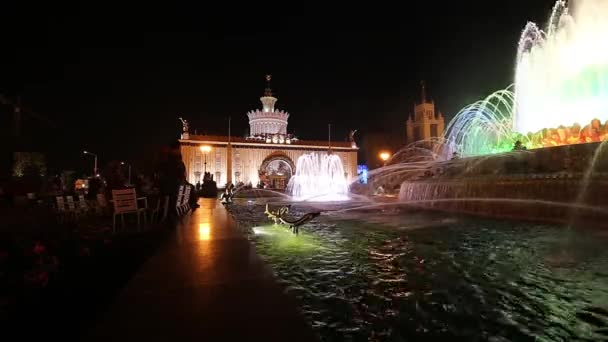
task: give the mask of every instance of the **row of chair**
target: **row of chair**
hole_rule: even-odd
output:
[[[56,196],[56,209],[58,213],[61,220],[70,219],[74,219],[83,216],[88,215],[92,209],[90,204],[85,200],[84,195],[79,195],[77,201],[75,201],[73,196]],[[101,203],[98,203],[97,209],[101,207]]]
[[[113,232],[116,232],[116,225],[117,217],[120,216],[120,220],[124,229],[125,223],[124,215],[129,214],[135,214],[137,218],[137,224],[138,230],[141,226],[141,218],[143,215],[144,225],[147,225],[149,213],[151,223],[164,221],[167,217],[169,205],[169,197],[158,198],[153,207],[148,207],[148,199],[145,197],[137,197],[135,189],[125,189],[123,190],[112,190],[112,200],[110,200],[113,206]],[[68,219],[75,220],[87,216],[94,212],[100,215],[108,212],[108,202],[103,194],[98,194],[95,201],[89,201],[85,200],[84,195],[78,195],[78,201],[75,201],[73,196],[56,196],[56,209],[61,221]]]
[[[137,197],[136,189],[130,189],[112,190],[112,199],[111,201],[113,209],[113,232],[116,232],[116,222],[119,215],[123,229],[125,226],[125,220],[124,215],[128,214],[132,214],[136,215],[138,229],[141,229],[141,218],[143,215],[144,227],[148,222],[148,212],[150,215],[150,223],[165,221],[168,215],[169,205],[169,196],[159,197],[153,207],[148,207],[148,199],[145,197]],[[57,211],[61,218],[65,218],[76,219],[88,215],[94,210],[101,215],[108,209],[108,202],[103,194],[98,194],[96,200],[87,202],[82,194],[78,196],[78,201],[75,201],[73,196],[56,196]],[[178,187],[175,209],[179,218],[187,213],[192,209],[190,205],[190,198],[192,194],[192,187],[188,185],[182,185]]]
[[[179,185],[176,203],[176,211],[178,216],[182,216],[190,210],[191,208],[189,203],[191,194],[191,187],[188,185]]]
[[[162,222],[166,220],[168,214],[169,204],[169,196],[159,197],[153,207],[148,207],[148,201],[146,197],[137,197],[135,189],[126,189],[122,190],[112,190],[112,200],[114,209],[113,218],[113,230],[116,231],[116,217],[120,215],[123,228],[124,228],[124,214],[135,214],[137,217],[137,226],[140,230],[140,216],[143,216],[144,226],[147,225],[147,214],[150,213],[150,223]],[[139,202],[143,202],[143,206],[139,206]]]

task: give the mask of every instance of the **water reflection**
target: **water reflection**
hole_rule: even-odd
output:
[[[211,239],[211,228],[209,222],[203,222],[205,223],[201,223],[200,222],[198,231],[199,233],[199,240],[203,241],[207,241]]]
[[[324,340],[468,340],[531,340],[553,341],[582,339],[601,340],[608,338],[608,260],[607,237],[592,231],[574,231],[555,226],[453,217],[449,215],[413,211],[371,212],[319,218],[318,222],[302,227],[300,238],[285,234],[285,227],[268,225],[260,210],[241,211],[237,206],[231,209],[243,226],[256,227],[257,234],[249,235],[258,252],[271,266],[288,290],[300,300],[303,311]],[[294,206],[290,212],[298,216],[310,208]]]

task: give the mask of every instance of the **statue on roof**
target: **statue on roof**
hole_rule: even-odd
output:
[[[349,134],[349,142],[355,142],[354,136],[355,134],[358,130],[351,130]]]
[[[357,146],[354,136],[357,131],[358,130],[351,130],[349,134],[349,142],[351,143],[351,147],[354,148],[358,147]]]
[[[190,132],[189,131],[189,125],[188,121],[184,119],[181,117],[179,117],[179,119],[182,123],[183,132],[186,133]]]
[[[187,120],[182,118],[183,117],[179,117],[180,122],[181,120],[182,126],[182,130],[181,139],[189,139],[189,124]]]

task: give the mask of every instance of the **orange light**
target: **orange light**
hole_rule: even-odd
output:
[[[208,223],[200,223],[199,226],[199,240],[203,241],[207,241],[210,240],[210,224]]]
[[[384,151],[379,153],[379,157],[381,160],[386,162],[391,156],[392,155],[388,152]]]
[[[200,149],[202,152],[210,152],[212,148],[210,147],[212,146],[205,145],[203,146],[201,146]]]

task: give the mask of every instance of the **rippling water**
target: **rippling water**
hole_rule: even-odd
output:
[[[231,208],[240,225],[248,230],[258,252],[272,267],[289,292],[299,299],[303,312],[324,341],[360,340],[385,341],[428,340],[471,341],[539,341],[608,340],[608,234],[594,230],[576,231],[561,227],[535,224],[454,217],[446,214],[407,211],[398,209],[355,211],[324,215],[303,227],[299,236],[294,236],[284,227],[269,224],[260,205],[244,205]],[[311,208],[293,207],[292,214],[297,216]]]

